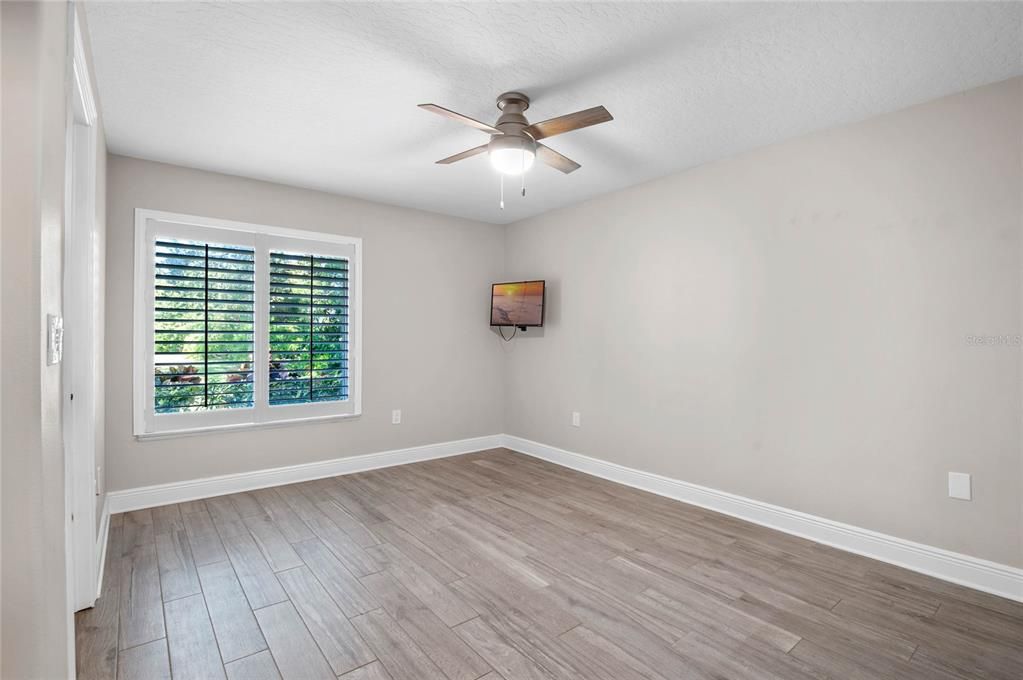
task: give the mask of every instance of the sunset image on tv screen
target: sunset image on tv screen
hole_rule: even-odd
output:
[[[493,288],[491,325],[526,326],[538,326],[542,324],[543,317],[544,281],[534,281],[532,282],[522,282],[495,284]]]

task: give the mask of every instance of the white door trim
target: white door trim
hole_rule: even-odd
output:
[[[66,143],[63,307],[65,342],[62,364],[63,404],[62,412],[65,462],[65,489],[68,598],[69,613],[94,605],[97,591],[95,450],[96,434],[96,354],[103,349],[96,344],[97,333],[95,312],[98,292],[94,283],[96,272],[96,205],[97,113],[81,29],[75,5],[70,3],[68,17],[70,62]]]

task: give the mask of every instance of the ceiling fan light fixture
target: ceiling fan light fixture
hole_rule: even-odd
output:
[[[529,170],[534,163],[536,146],[535,142],[527,137],[521,137],[513,135],[494,136],[488,150],[491,166],[502,175],[515,176],[520,175]]]
[[[489,142],[436,161],[437,164],[447,165],[485,153],[489,154],[491,166],[502,176],[521,176],[531,168],[537,158],[540,162],[566,174],[571,173],[580,168],[579,164],[540,142],[551,137],[614,120],[611,115],[602,105],[530,124],[524,114],[530,105],[530,97],[520,92],[511,91],[500,94],[497,99],[497,107],[502,113],[493,126],[432,103],[420,104],[419,107],[491,135]]]

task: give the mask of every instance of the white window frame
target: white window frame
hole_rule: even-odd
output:
[[[362,242],[360,238],[152,210],[135,209],[135,271],[133,333],[133,433],[138,439],[158,438],[227,430],[237,430],[361,416],[362,280]],[[156,414],[154,408],[154,298],[155,292],[154,243],[157,238],[186,239],[229,245],[248,246],[254,249],[255,286],[253,362],[253,407],[181,413]],[[273,250],[345,258],[349,264],[348,399],[339,401],[270,406],[269,401],[269,370],[256,358],[268,356],[269,292],[269,254]]]

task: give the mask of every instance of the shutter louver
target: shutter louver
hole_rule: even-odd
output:
[[[223,245],[184,240],[162,239],[154,243],[154,357],[155,371],[154,408],[156,413],[177,413],[253,406],[254,296],[254,250],[248,247]]]
[[[348,259],[271,251],[269,267],[269,402],[271,406],[348,400],[348,377]]]

